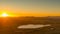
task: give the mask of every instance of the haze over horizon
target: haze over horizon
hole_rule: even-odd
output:
[[[60,0],[0,0],[0,14],[3,12],[7,12],[9,14],[17,16],[60,16]]]

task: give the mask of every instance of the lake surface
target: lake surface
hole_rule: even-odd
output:
[[[28,24],[26,25],[22,25],[17,27],[18,29],[22,28],[20,29],[25,28],[40,28],[44,27],[51,26],[50,24],[42,25],[43,24],[38,25],[40,24],[33,25],[35,24]]]

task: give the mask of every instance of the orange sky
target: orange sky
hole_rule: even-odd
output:
[[[5,11],[1,11],[0,14],[1,16],[3,12],[4,14],[4,12],[8,14],[10,16],[60,16],[60,14],[58,13],[32,13],[34,12],[30,13],[26,12],[21,13],[21,12],[18,13],[14,12],[16,13],[12,12],[8,11],[9,10],[3,10]]]
[[[0,1],[0,15],[4,12],[10,15],[11,16],[60,16],[60,0],[42,0],[44,1],[40,0],[3,0],[5,1],[1,0]]]

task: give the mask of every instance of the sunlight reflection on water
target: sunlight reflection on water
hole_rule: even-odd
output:
[[[39,28],[43,27],[52,26],[49,24],[45,25],[41,25],[37,24],[38,25],[31,24],[27,24],[29,25],[22,25],[17,27],[18,29],[23,28]]]

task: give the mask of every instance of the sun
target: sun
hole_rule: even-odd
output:
[[[7,17],[9,15],[6,13],[2,13],[2,17]]]
[[[0,17],[16,17],[16,15],[14,13],[6,12],[1,12]],[[17,16],[17,17],[18,17],[19,16]]]

